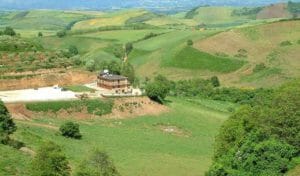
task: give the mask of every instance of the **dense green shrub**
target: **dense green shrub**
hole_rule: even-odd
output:
[[[80,133],[79,124],[71,122],[67,122],[63,124],[62,124],[59,129],[63,137],[64,136],[70,138],[80,139],[83,136]]]
[[[13,28],[9,27],[6,27],[3,32],[4,35],[15,36],[16,34],[16,33]]]
[[[77,170],[76,176],[120,176],[119,172],[117,170],[112,161],[109,157],[107,153],[96,150],[93,153],[89,158],[82,162],[82,163],[79,167],[78,172]]]
[[[91,72],[95,71],[96,67],[95,62],[95,60],[91,59],[92,60],[88,60],[85,64],[86,69]]]
[[[77,47],[73,45],[69,46],[68,50],[71,55],[74,56],[79,54]]]
[[[264,7],[242,7],[244,8],[235,9],[233,10],[231,15],[234,16],[244,16],[255,15],[260,12],[263,8]]]
[[[209,99],[223,101],[228,101],[234,103],[244,104],[248,104],[252,105],[253,104],[255,99],[263,94],[267,99],[271,93],[272,95],[272,90],[266,89],[242,89],[230,87],[224,87],[216,88],[215,86],[216,84],[212,82],[212,80],[197,79],[193,79],[191,80],[182,80],[175,82],[174,81],[174,86],[172,86],[171,93],[171,95],[178,96],[196,96]]]
[[[133,49],[133,44],[130,42],[129,42],[125,44],[125,51],[128,56]]]
[[[11,139],[7,140],[6,146],[7,145],[8,145],[16,149],[19,149],[25,146],[26,145],[22,142],[14,139]]]
[[[171,83],[163,76],[161,75],[159,75],[155,77],[154,81],[151,82],[147,84],[145,89],[146,91],[147,96],[151,99],[160,103],[162,103],[170,91],[171,87]]]
[[[71,174],[71,169],[68,162],[66,157],[62,152],[61,148],[55,144],[51,142],[47,142],[40,147],[35,156],[32,162],[31,167],[31,175],[34,176],[43,176],[41,175],[48,176],[70,176]]]
[[[261,64],[257,64],[253,70],[254,74],[255,73],[265,70],[267,68],[264,63],[259,63]]]
[[[38,32],[38,37],[43,37],[43,33],[42,32]]]
[[[212,78],[211,76],[211,84],[215,87],[220,87],[220,82],[217,76],[213,76]]]
[[[280,43],[280,46],[288,46],[292,45],[291,41],[284,41]]]
[[[289,1],[288,4],[288,8],[289,12],[291,12],[293,14],[299,14],[300,12],[300,3],[299,2],[295,2]]]
[[[59,31],[59,33],[58,31],[56,35],[60,38],[65,37],[67,35],[66,32],[67,31]]]
[[[98,115],[103,115],[111,113],[113,104],[113,102],[109,100],[91,99],[87,99],[89,100],[83,100],[63,101],[43,102],[32,103],[28,103],[26,104],[26,108],[31,111],[40,112],[55,112],[55,113],[61,110],[65,110],[80,111],[84,109],[85,108],[87,108],[88,113]]]
[[[188,40],[187,43],[188,46],[192,46],[194,44],[192,40]]]
[[[300,149],[300,116],[299,112],[300,102],[300,81],[296,80],[277,89],[267,98],[262,95],[258,96],[252,106],[245,106],[238,111],[225,122],[220,131],[216,141],[214,161],[207,175],[211,176],[228,175],[272,175],[277,176],[285,174],[293,164],[293,158],[298,156]]]
[[[16,130],[17,128],[8,110],[2,101],[0,99],[0,143],[7,144],[9,141],[10,140],[9,135],[13,134]]]

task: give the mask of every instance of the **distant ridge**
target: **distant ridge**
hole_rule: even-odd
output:
[[[95,9],[102,10],[132,8],[144,8],[152,10],[166,11],[177,10],[184,10],[190,9],[196,6],[208,5],[215,6],[257,6],[268,5],[274,3],[278,3],[289,2],[286,0],[253,0],[249,1],[233,0],[220,0],[216,1],[212,0],[165,0],[161,1],[147,0],[94,0],[53,0],[49,1],[41,0],[0,0],[0,9],[4,10],[17,9],[21,10],[38,9]],[[293,0],[293,2],[300,2],[300,0]]]

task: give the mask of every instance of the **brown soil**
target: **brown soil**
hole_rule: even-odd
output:
[[[0,90],[9,90],[24,89],[29,88],[44,87],[56,85],[62,86],[67,85],[76,84],[80,84],[89,83],[95,80],[96,80],[96,74],[88,72],[82,71],[70,71],[48,72],[44,71],[40,73],[36,73],[37,75],[33,77],[27,77],[20,79],[0,79]],[[12,75],[16,75],[13,73],[9,74]],[[26,75],[25,72],[24,75]]]
[[[148,115],[158,115],[169,111],[169,109],[165,106],[152,101],[147,97],[134,97],[130,98],[118,98],[114,100],[114,106],[111,114],[105,115],[100,118],[109,118],[120,119],[131,118]],[[49,112],[45,113],[40,113],[34,112],[27,110],[24,104],[19,103],[17,104],[8,104],[6,105],[13,118],[20,120],[29,120],[33,118],[38,118],[44,116],[51,117],[66,118],[79,119],[77,120],[84,119],[88,119],[99,118],[99,116],[89,114],[86,109],[79,111],[81,112],[76,112],[76,110],[61,110],[56,113]]]
[[[108,118],[116,118],[120,119],[127,118],[131,118],[140,116],[151,115],[158,115],[165,112],[168,112],[169,109],[165,106],[155,102],[151,100],[147,97],[133,97],[129,98],[123,98],[115,99],[112,113],[106,116]]]
[[[32,118],[33,114],[31,111],[27,110],[24,104],[6,104],[6,106],[8,109],[8,110],[14,119],[23,120],[30,120],[28,119]]]
[[[291,17],[291,15],[288,11],[287,8],[287,4],[285,3],[279,3],[281,4],[276,4],[269,6],[265,8],[257,14],[257,19],[262,19],[279,18],[287,18]]]

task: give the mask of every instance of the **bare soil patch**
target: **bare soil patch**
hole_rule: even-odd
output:
[[[132,97],[130,98],[121,98],[115,99],[113,108],[112,113],[106,116],[108,118],[116,118],[120,119],[138,117],[138,116],[153,115],[158,115],[169,111],[168,107],[165,106],[155,102],[151,100],[147,97]]]
[[[8,110],[14,119],[23,120],[28,120],[33,117],[33,112],[30,111],[26,109],[25,105],[20,103],[16,104],[6,104],[6,106],[8,109]]]
[[[188,132],[176,126],[170,125],[158,125],[159,128],[162,132],[178,136],[184,137],[188,137],[191,135]]]
[[[48,72],[44,71],[40,73],[39,73],[35,76],[26,77],[19,79],[0,79],[0,90],[11,90],[24,89],[40,87],[46,87],[56,85],[62,86],[76,84],[83,84],[92,82],[97,79],[96,78],[96,74],[84,71],[76,71],[72,70],[74,71],[70,71]],[[20,75],[20,73],[9,73],[11,74],[6,74],[9,75]],[[24,75],[28,74],[29,73],[24,73]]]

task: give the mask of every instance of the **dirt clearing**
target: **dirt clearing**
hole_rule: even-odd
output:
[[[96,75],[97,74],[84,71],[63,71],[59,72],[48,72],[50,73],[45,72],[39,73],[35,75],[26,76],[27,74],[28,73],[24,73],[23,78],[15,79],[0,79],[0,90],[13,90],[24,89],[40,87],[46,87],[56,85],[62,86],[69,85],[80,84],[84,84],[92,82],[96,80]],[[7,74],[11,76],[14,74]],[[20,73],[16,75],[20,76]]]

